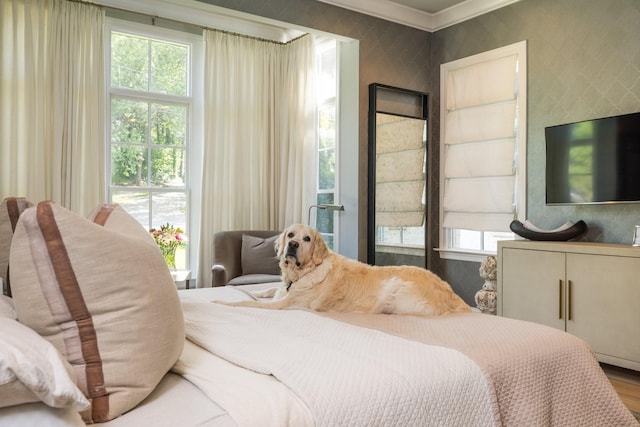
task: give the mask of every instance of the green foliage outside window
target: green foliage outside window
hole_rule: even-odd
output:
[[[187,46],[148,38],[114,32],[112,36],[111,86],[181,96],[187,96],[188,50]]]
[[[165,102],[136,99],[136,93],[143,92],[147,98],[153,98],[155,93],[182,96],[187,94],[188,51],[187,46],[114,32],[112,38],[111,86],[131,91],[130,95],[112,96],[111,132],[112,186],[165,187],[184,186],[185,148],[187,121],[187,104]]]

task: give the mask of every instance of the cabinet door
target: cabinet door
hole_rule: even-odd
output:
[[[565,274],[565,253],[505,248],[502,251],[502,292],[498,299],[498,303],[502,305],[502,316],[535,322],[564,330],[565,326],[562,291]]]
[[[640,363],[640,259],[636,258],[598,255],[574,254],[567,254],[567,278],[571,283],[568,304],[571,311],[571,318],[567,320],[567,331],[586,340],[596,353]]]

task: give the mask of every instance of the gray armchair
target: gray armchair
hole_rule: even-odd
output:
[[[212,270],[212,287],[228,285],[243,285],[260,283],[281,282],[281,274],[274,245],[281,231],[254,230],[238,230],[214,233],[214,260]]]

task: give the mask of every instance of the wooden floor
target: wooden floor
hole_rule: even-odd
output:
[[[625,369],[603,364],[602,366],[609,379],[623,402],[632,412],[640,413],[640,372]]]

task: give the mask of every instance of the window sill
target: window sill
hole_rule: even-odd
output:
[[[403,245],[394,245],[390,244],[386,245],[382,244],[376,244],[375,248],[376,252],[397,254],[419,256],[425,256],[425,251],[424,247],[413,246]]]
[[[496,256],[496,252],[484,251],[479,251],[467,250],[444,248],[434,248],[434,251],[439,252],[440,258],[445,259],[473,262],[481,262],[488,256]]]

